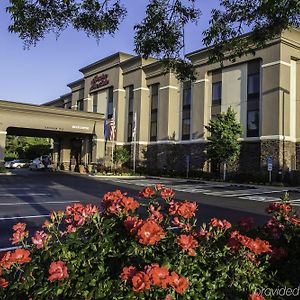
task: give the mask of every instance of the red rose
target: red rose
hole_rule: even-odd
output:
[[[160,208],[159,206],[156,210],[155,207],[151,204],[149,207],[148,212],[149,210],[150,215],[149,219],[154,221],[158,223],[161,223],[163,219],[163,215],[159,212]]]
[[[48,238],[48,234],[47,234],[43,231],[36,231],[35,235],[32,237],[32,241],[34,245],[37,245],[35,246],[39,249],[42,249],[44,246]]]
[[[142,225],[144,220],[138,219],[138,217],[132,216],[134,217],[128,216],[124,221],[124,225],[127,230],[132,234],[136,234],[136,233]]]
[[[174,201],[170,202],[170,206],[169,211],[171,215],[178,215],[183,217],[184,218],[188,219],[194,216],[197,209],[197,204],[194,202],[187,202],[189,201],[181,202],[172,202]]]
[[[12,254],[11,251],[7,251],[9,252],[0,253],[0,266],[6,269],[9,269],[13,263],[13,261],[11,259]]]
[[[120,278],[124,281],[130,280],[137,272],[137,269],[135,267],[131,266],[127,267],[124,267],[121,274],[120,273]]]
[[[148,221],[143,222],[143,224],[139,229],[137,233],[138,238],[140,243],[146,245],[153,245],[157,243],[159,241],[165,236],[165,234],[162,228],[155,222],[151,220],[146,220]]]
[[[0,277],[0,287],[4,289],[5,288],[8,286],[8,280],[7,282],[4,278]]]
[[[56,261],[58,262],[52,262],[50,265],[49,272],[50,276],[48,278],[49,281],[60,280],[64,280],[64,279],[69,277],[68,271],[66,266],[64,262],[60,261]]]
[[[176,292],[180,294],[184,293],[184,292],[188,286],[188,280],[184,277],[179,278],[179,276],[174,272],[172,272],[170,278],[170,285],[174,288]]]
[[[197,240],[194,239],[193,236],[189,235],[181,235],[177,237],[177,242],[183,250],[188,252],[188,255],[192,256],[196,256],[196,253],[194,249],[198,247],[198,243]]]
[[[293,225],[300,226],[300,219],[295,217],[296,218],[290,218],[290,221]]]
[[[140,205],[139,202],[138,202],[131,197],[125,197],[121,200],[120,204],[124,209],[126,211],[133,210],[137,209]]]
[[[155,196],[155,191],[154,191],[149,187],[147,187],[143,189],[139,194],[140,196],[146,198],[151,198],[154,194]]]
[[[166,188],[162,191],[161,192],[161,197],[166,200],[170,200],[173,196],[174,197],[175,194],[171,188]]]
[[[14,231],[25,231],[26,228],[26,224],[24,223],[18,223],[14,225],[13,228]]]
[[[18,249],[16,249],[11,255],[11,261],[12,261],[18,264],[23,264],[31,261],[30,254],[31,253],[27,250],[20,248]]]
[[[150,289],[150,279],[148,275],[144,272],[138,272],[132,277],[133,291],[138,292],[140,292],[146,289]]]
[[[150,266],[147,272],[148,276],[149,274],[152,284],[163,287],[161,288],[166,288],[169,282],[169,273],[168,269],[164,267],[160,267],[159,265],[153,265],[155,266]]]
[[[255,292],[251,294],[250,294],[248,298],[248,300],[265,300],[265,298],[261,295]]]
[[[222,229],[228,229],[232,227],[231,223],[226,220],[227,219],[221,220],[216,218],[212,218],[214,219],[211,219],[210,224],[214,227],[216,227]]]

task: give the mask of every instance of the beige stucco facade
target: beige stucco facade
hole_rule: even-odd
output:
[[[138,147],[138,157],[141,164],[147,160],[152,167],[163,168],[170,163],[170,157],[176,156],[174,164],[180,164],[175,168],[180,169],[185,163],[185,156],[190,156],[191,166],[196,169],[205,168],[203,151],[207,140],[207,132],[205,127],[216,114],[225,111],[231,105],[237,114],[237,120],[243,125],[243,133],[240,139],[244,146],[240,161],[246,170],[249,166],[255,169],[264,168],[267,156],[273,156],[274,164],[279,168],[286,167],[290,169],[300,168],[300,155],[297,151],[300,138],[300,29],[291,29],[286,31],[279,37],[267,43],[265,48],[257,50],[254,55],[249,55],[238,58],[235,62],[225,61],[222,69],[219,63],[210,64],[208,60],[210,48],[201,49],[188,54],[187,58],[196,67],[197,79],[190,83],[180,83],[172,72],[166,72],[160,62],[151,58],[147,60],[128,54],[119,52],[80,69],[83,78],[69,84],[70,92],[53,101],[43,105],[75,110],[81,110],[94,116],[100,115],[105,119],[110,119],[113,115],[116,127],[116,137],[113,143],[117,146],[127,146],[130,150],[135,142]],[[97,123],[98,132],[93,138],[93,143],[97,145],[97,154],[94,159],[105,159],[106,155],[104,148],[103,123]],[[136,115],[136,141],[131,137]]]

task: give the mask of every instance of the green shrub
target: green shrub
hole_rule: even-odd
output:
[[[3,166],[0,165],[0,173],[6,173],[7,171],[7,169]]]
[[[130,160],[130,154],[128,150],[126,148],[122,147],[117,147],[114,152],[114,161],[117,166],[117,167],[121,167],[125,164]]]

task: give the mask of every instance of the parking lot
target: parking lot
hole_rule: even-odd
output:
[[[277,201],[285,193],[284,189],[214,183],[202,182],[194,182],[186,180],[160,179],[143,178],[139,179],[100,178],[62,173],[56,173],[41,171],[32,171],[22,169],[13,171],[17,175],[9,176],[0,176],[0,248],[10,247],[9,237],[12,233],[12,225],[18,222],[26,222],[31,232],[39,228],[52,210],[62,210],[71,203],[91,203],[99,205],[102,197],[106,192],[114,190],[118,188],[135,196],[143,187],[152,185],[159,182],[174,189],[177,199],[195,201],[199,202],[199,211],[197,217],[201,223],[208,221],[213,217],[226,218],[232,221],[237,221],[240,217],[249,215],[253,216],[257,224],[263,224],[268,217],[264,209],[273,201]],[[300,194],[295,191],[290,193],[293,207],[299,212]]]

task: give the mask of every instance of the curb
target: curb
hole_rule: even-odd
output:
[[[77,173],[78,172],[63,171],[61,170],[57,172],[59,172],[65,174],[82,177],[99,178],[112,178],[129,179],[145,179],[148,177],[144,176],[126,176],[110,175],[112,176],[106,175],[95,175],[87,173],[83,174]]]
[[[16,174],[9,172],[5,173],[0,173],[0,176],[15,176]]]

